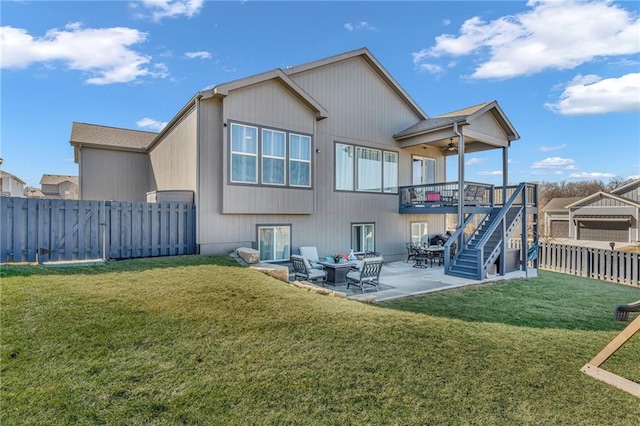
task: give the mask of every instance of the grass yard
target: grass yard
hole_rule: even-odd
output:
[[[616,335],[620,327],[610,322],[612,304],[640,299],[640,290],[546,273],[537,281],[495,285],[378,305],[371,305],[307,292],[246,268],[237,267],[226,257],[195,256],[114,262],[102,267],[63,268],[1,267],[1,424],[481,424],[602,424],[635,425],[640,415],[639,399],[581,374],[579,370]],[[637,335],[603,367],[640,382],[640,343]],[[588,306],[573,308],[578,293]],[[519,301],[514,315],[498,308],[511,309],[512,301]],[[463,305],[483,298],[485,305]],[[475,311],[476,316],[461,316],[462,311]]]

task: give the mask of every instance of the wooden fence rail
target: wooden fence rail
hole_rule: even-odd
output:
[[[623,284],[640,287],[640,254],[610,250],[553,243],[539,242],[539,265],[540,269]],[[520,248],[520,239],[513,239],[509,241],[509,246],[513,248]]]
[[[167,202],[153,203],[109,201],[88,201],[15,198],[1,197],[0,202],[0,262],[23,262],[98,259],[115,259],[190,254],[195,253],[195,206],[190,203]]]

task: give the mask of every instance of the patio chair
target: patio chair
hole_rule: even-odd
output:
[[[415,256],[419,254],[419,248],[415,243],[411,242],[407,242],[406,244],[407,254],[407,258],[406,262],[408,262],[411,260],[415,258]]]
[[[320,261],[317,249],[316,247],[299,247],[300,256],[301,256],[307,259],[311,264],[312,268],[319,269],[324,269],[324,266],[319,263]]]
[[[324,282],[326,282],[327,276],[326,271],[318,269],[312,268],[309,260],[302,256],[298,255],[291,255],[290,259],[292,263],[296,279],[302,279],[310,282],[322,284],[324,287]]]
[[[347,290],[350,285],[359,286],[363,294],[365,291],[365,285],[370,285],[375,287],[376,291],[378,291],[379,277],[383,263],[383,259],[379,257],[375,258],[363,259],[361,268],[358,270],[352,270],[347,273]]]

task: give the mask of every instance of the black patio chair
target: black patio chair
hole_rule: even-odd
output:
[[[383,261],[380,257],[374,258],[364,259],[361,268],[358,270],[353,270],[347,273],[347,290],[351,284],[352,285],[359,287],[364,295],[365,289],[365,285],[370,285],[375,287],[376,291],[378,291],[379,277],[382,267]]]
[[[314,283],[319,283],[324,286],[327,279],[327,272],[323,270],[312,268],[311,264],[308,259],[302,256],[298,255],[291,255],[290,259],[292,263],[296,279],[302,279]]]

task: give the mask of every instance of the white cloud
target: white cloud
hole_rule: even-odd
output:
[[[569,178],[586,179],[594,179],[611,178],[615,176],[615,175],[611,173],[591,172],[583,172],[581,173],[572,173],[568,176]]]
[[[98,85],[129,82],[143,76],[158,77],[167,77],[166,66],[159,64],[153,67],[165,67],[162,71],[154,71],[149,68],[150,57],[131,49],[130,46],[145,42],[147,34],[134,29],[120,27],[91,29],[93,28],[83,28],[81,23],[71,23],[66,26],[65,30],[51,29],[42,37],[36,38],[23,29],[8,26],[0,27],[1,68],[25,68],[35,63],[41,63],[47,66],[59,61],[69,69],[89,73],[86,83]]]
[[[353,23],[346,23],[342,26],[346,29],[350,31],[361,30],[373,30],[373,31],[377,30],[377,28],[369,23],[370,22],[363,21],[359,21],[361,22]]]
[[[571,169],[575,168],[573,159],[564,158],[558,157],[549,157],[545,159],[534,163],[530,168],[539,169],[552,169],[556,168]]]
[[[478,173],[478,175],[485,176],[502,176],[504,172],[500,171],[482,171]]]
[[[597,114],[619,111],[633,111],[640,110],[640,73],[631,73],[621,77],[603,79],[595,75],[577,76],[567,85],[558,102],[544,105],[549,109],[564,115]]]
[[[447,56],[477,55],[480,60],[479,64],[472,74],[472,78],[509,78],[537,73],[547,69],[571,69],[600,57],[631,55],[640,52],[640,43],[638,36],[640,29],[640,19],[635,14],[608,0],[581,1],[573,0],[530,0],[527,4],[529,10],[513,15],[504,16],[489,22],[476,16],[464,21],[458,35],[444,34],[435,38],[435,45],[414,54],[414,63],[417,67],[425,58],[436,58]]]
[[[451,24],[451,20],[449,19],[443,19],[442,24],[443,26],[447,26]]]
[[[165,122],[162,122],[149,118],[144,118],[136,122],[136,125],[140,128],[148,129],[159,132],[160,131],[169,123]]]
[[[430,73],[433,74],[440,74],[444,72],[444,70],[440,65],[429,63],[420,63],[418,67],[421,71],[425,71]]]
[[[466,165],[469,166],[479,165],[484,164],[486,159],[485,158],[477,157],[476,158],[472,158],[467,161],[466,160]]]
[[[561,170],[539,170],[531,172],[531,175],[545,176],[548,175],[555,175],[557,176],[562,175],[565,173]]]
[[[198,15],[204,4],[204,0],[142,0],[141,4],[151,11],[151,19],[156,22],[157,22],[165,18],[171,18],[183,16],[190,18],[196,15]]]
[[[567,147],[567,144],[561,144],[563,145],[551,146],[547,146],[543,145],[537,149],[540,151],[545,152],[560,150],[563,149]]]
[[[188,58],[193,59],[197,58],[202,59],[210,59],[211,57],[211,53],[206,51],[197,51],[195,52],[186,52],[185,55]]]

